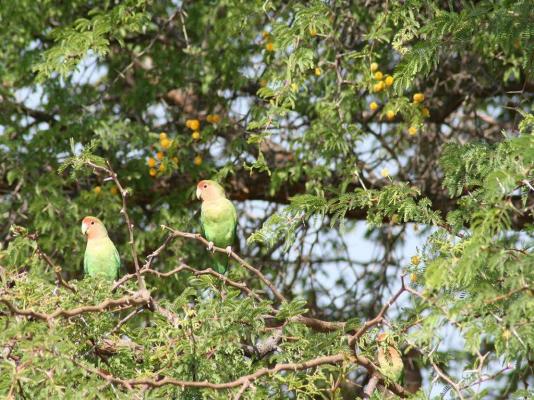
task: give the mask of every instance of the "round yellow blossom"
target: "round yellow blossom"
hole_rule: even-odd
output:
[[[415,273],[411,273],[410,276],[410,280],[412,283],[416,283],[417,279],[417,274]]]
[[[270,33],[266,31],[263,31],[262,33],[262,37],[265,39],[269,38],[270,37]]]
[[[275,48],[274,44],[273,42],[269,42],[265,45],[265,49],[269,52],[274,52]]]
[[[421,110],[423,117],[427,118],[430,117],[430,111],[427,107],[423,107]]]
[[[165,149],[167,149],[171,146],[172,142],[172,141],[167,138],[165,138],[161,140],[160,141],[161,146]]]
[[[160,164],[159,168],[157,169],[161,172],[164,172],[166,169],[165,164]]]
[[[396,114],[393,110],[388,110],[386,113],[386,117],[388,121],[390,121],[394,119]]]
[[[390,176],[390,172],[389,172],[388,168],[383,168],[380,173],[382,177],[386,178]]]
[[[197,119],[193,119],[191,120],[187,120],[186,122],[186,126],[192,130],[195,131],[199,130],[200,126],[200,121]]]
[[[163,152],[157,152],[156,157],[158,160],[162,160],[164,157],[164,156]]]
[[[387,87],[388,87],[392,86],[394,82],[394,78],[392,76],[388,75],[385,79],[385,83]]]
[[[100,186],[96,186],[95,188],[94,186],[93,192],[94,190],[95,194],[99,194],[101,192],[101,188]]]
[[[410,136],[415,136],[417,133],[417,128],[415,126],[411,126],[410,128],[409,126],[408,132]]]
[[[374,78],[377,80],[382,80],[383,78],[383,73],[380,71],[376,71],[374,74]]]
[[[297,92],[298,90],[298,85],[296,83],[292,83],[290,87],[291,87],[291,91],[293,92]]]
[[[112,186],[110,189],[111,194],[116,195],[118,194],[118,190],[116,186]]]
[[[149,157],[147,161],[147,165],[152,168],[153,167],[156,165],[156,160],[154,159],[155,158]]]
[[[310,36],[315,37],[317,36],[317,31],[315,27],[311,27],[310,26],[309,31]]]
[[[314,71],[314,73],[316,76],[320,76],[322,73],[322,72],[321,68],[317,67],[316,67]]]
[[[161,141],[167,138],[167,134],[165,132],[161,132],[159,135],[159,140]]]
[[[373,101],[373,102],[370,103],[370,106],[369,106],[372,111],[376,111],[379,107],[377,103]]]
[[[373,86],[373,91],[376,92],[381,92],[384,88],[384,83],[385,82],[381,81],[377,83]]]
[[[420,264],[420,260],[421,261],[419,256],[415,255],[413,256],[412,256],[410,260],[411,260],[411,262],[414,266],[418,266]]]
[[[200,132],[198,131],[196,131],[192,133],[192,139],[195,140],[200,140]]]
[[[150,168],[149,171],[150,176],[155,176],[157,173],[156,169],[152,168]]]
[[[201,165],[203,160],[201,156],[200,155],[196,155],[194,159],[194,163],[196,166],[200,166]]]
[[[217,114],[208,114],[206,118],[208,122],[215,124],[217,124],[221,121],[221,117]]]
[[[424,101],[425,97],[423,93],[416,93],[413,95],[413,99],[414,103],[422,103]]]
[[[378,70],[379,66],[376,62],[374,62],[370,64],[370,68],[371,72],[374,72]]]

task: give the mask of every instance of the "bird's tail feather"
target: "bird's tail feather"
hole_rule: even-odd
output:
[[[216,253],[218,254],[214,254],[214,257],[215,271],[221,274],[224,274],[227,270],[228,265],[229,261],[229,257],[225,254],[221,253]]]

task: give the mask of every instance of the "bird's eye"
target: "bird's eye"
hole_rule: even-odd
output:
[[[94,225],[95,222],[93,221],[92,220],[91,225]]]
[[[206,183],[203,187],[203,188],[207,188],[207,187]]]

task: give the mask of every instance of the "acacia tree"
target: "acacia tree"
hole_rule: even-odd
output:
[[[534,143],[534,5],[531,0],[473,1],[180,1],[59,1],[27,0],[0,3],[0,62],[0,394],[8,398],[307,398],[336,399],[400,397],[511,398],[532,396],[534,329],[533,271]],[[199,232],[198,202],[194,198],[195,182],[209,177],[221,181],[238,210],[240,244],[233,249],[230,271],[222,276],[210,268],[212,259]],[[123,270],[115,283],[82,277],[84,242],[78,226],[84,215],[96,215],[104,221],[121,254]]]

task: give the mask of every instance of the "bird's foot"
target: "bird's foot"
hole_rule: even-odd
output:
[[[226,253],[228,256],[229,258],[232,254],[232,247],[230,246],[227,246],[226,249],[225,247]]]
[[[210,241],[208,244],[208,248],[207,246],[208,251],[213,251],[214,247],[214,243]]]

